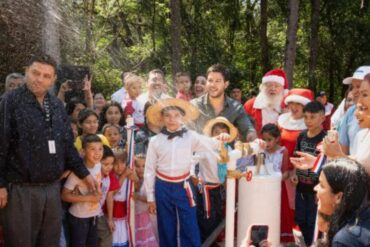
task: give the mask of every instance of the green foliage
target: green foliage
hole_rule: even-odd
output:
[[[169,0],[61,0],[63,7],[64,23],[66,34],[63,38],[63,54],[64,62],[73,63],[85,63],[91,65],[94,70],[94,87],[108,96],[121,85],[120,78],[121,71],[135,71],[143,75],[153,68],[162,68],[169,76],[171,72],[170,17]],[[260,12],[258,0],[211,0],[207,1],[191,0],[182,0],[181,5],[182,23],[181,27],[182,63],[183,69],[190,72],[193,79],[199,74],[203,74],[210,65],[218,62],[226,64],[232,72],[231,85],[241,87],[244,93],[248,93],[251,89],[257,89],[262,76],[260,39],[259,34]],[[321,1],[320,15],[319,48],[316,73],[317,81],[317,90],[327,90],[334,101],[339,101],[343,92],[342,79],[352,74],[356,67],[370,62],[370,44],[368,40],[370,33],[370,17],[367,10],[360,10],[360,1],[334,0]],[[268,5],[268,25],[269,53],[273,68],[284,67],[284,56],[288,9],[288,0],[269,0]],[[308,68],[310,49],[309,45],[311,16],[311,2],[300,0],[299,28],[297,34],[297,52],[294,79],[294,87],[308,87]]]

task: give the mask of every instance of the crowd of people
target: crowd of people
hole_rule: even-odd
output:
[[[370,66],[360,66],[352,76],[342,81],[349,87],[342,102],[336,109],[328,100],[326,93],[321,91],[315,95],[311,90],[303,88],[289,89],[285,72],[281,69],[270,70],[263,77],[257,95],[244,99],[240,88],[232,86],[228,69],[220,64],[211,65],[204,75],[197,75],[193,86],[189,72],[176,73],[173,90],[166,82],[164,73],[159,69],[149,71],[147,80],[131,71],[122,73],[122,87],[109,97],[100,92],[93,92],[91,78],[84,77],[81,97],[67,99],[66,95],[72,90],[68,82],[63,82],[55,95],[49,92],[56,79],[56,63],[49,55],[33,56],[27,65],[24,75],[13,73],[6,78],[6,92],[0,98],[0,204],[1,228],[4,246],[200,246],[209,238],[225,217],[225,180],[227,173],[227,152],[234,148],[235,141],[258,144],[256,148],[236,162],[238,169],[244,171],[257,163],[255,156],[262,152],[274,171],[282,174],[281,201],[275,203],[281,205],[280,242],[294,243],[293,229],[299,228],[307,246],[370,246],[370,212],[368,199],[370,166]],[[134,224],[130,221],[130,196],[134,199]],[[224,239],[221,231],[215,243]],[[317,224],[321,234],[314,232]],[[231,87],[230,96],[225,92]],[[129,152],[130,147],[134,147],[134,152]],[[134,188],[131,196],[130,185]]]

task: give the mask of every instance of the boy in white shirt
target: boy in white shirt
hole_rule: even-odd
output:
[[[144,183],[147,193],[148,207],[149,213],[157,213],[158,222],[159,240],[160,246],[173,247],[177,247],[177,218],[179,219],[180,231],[180,238],[181,246],[201,246],[200,236],[198,227],[194,197],[191,182],[189,183],[193,152],[210,151],[216,148],[220,145],[220,141],[228,141],[229,135],[224,133],[214,138],[203,136],[196,133],[183,127],[184,123],[195,120],[199,115],[198,109],[194,106],[186,101],[179,99],[166,99],[158,102],[149,108],[147,112],[147,118],[150,123],[158,127],[163,127],[160,133],[150,139],[145,166],[144,179]]]
[[[62,199],[73,204],[69,207],[68,220],[70,235],[70,239],[71,247],[97,246],[97,217],[100,211],[101,188],[101,181],[102,177],[101,172],[101,166],[100,162],[103,155],[103,145],[101,140],[97,135],[89,134],[84,137],[82,141],[82,153],[84,157],[84,163],[88,170],[95,180],[97,184],[98,191],[89,191],[84,182],[73,173],[70,174],[64,186],[62,193]]]

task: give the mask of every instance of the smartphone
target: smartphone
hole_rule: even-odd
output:
[[[269,228],[268,225],[252,225],[251,230],[251,235],[250,233],[251,241],[251,245],[253,245],[257,247],[259,247],[261,242],[268,239],[268,232]]]

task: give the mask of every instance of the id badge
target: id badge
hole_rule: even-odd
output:
[[[54,140],[50,140],[48,141],[49,153],[52,154],[56,154],[55,140],[54,142]]]

